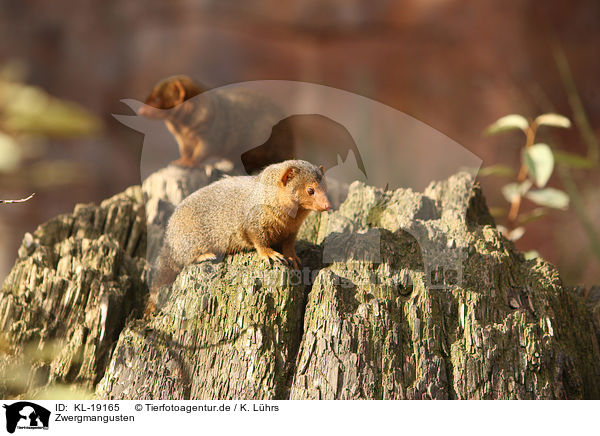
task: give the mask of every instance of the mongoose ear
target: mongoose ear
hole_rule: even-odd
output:
[[[161,95],[155,90],[147,97],[144,103],[144,104],[153,108],[162,109],[164,104],[163,101],[164,100],[162,95]]]
[[[295,167],[291,166],[285,169],[282,174],[280,180],[282,186],[286,186],[289,181],[292,177],[294,173]]]
[[[184,102],[186,98],[186,91],[184,86],[181,82],[180,80],[176,80],[172,83],[175,89],[175,97],[174,106],[178,105]]]
[[[324,174],[325,173],[323,165],[320,165],[319,167],[321,171],[321,172],[324,176]]]

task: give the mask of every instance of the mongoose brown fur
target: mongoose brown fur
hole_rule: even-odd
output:
[[[154,289],[172,282],[184,266],[228,254],[255,249],[261,257],[290,264],[298,268],[301,262],[295,251],[296,236],[300,226],[310,211],[325,211],[331,208],[327,193],[323,167],[318,167],[306,161],[298,160],[290,160],[268,166],[256,176],[227,177],[198,190],[183,200],[177,207],[169,220],[161,253],[159,257],[152,285]],[[274,250],[272,246],[281,246],[281,253]]]
[[[283,117],[279,108],[269,100],[246,90],[225,88],[208,92],[209,88],[184,75],[168,77],[156,84],[152,92],[146,99],[145,104],[139,111],[140,115],[153,119],[162,119],[178,143],[180,158],[172,163],[184,167],[195,167],[211,157],[227,159],[234,163],[240,162],[240,156],[248,145],[253,143],[253,138],[267,132]],[[271,163],[293,158],[293,140],[290,129],[284,126],[266,147],[248,158],[244,163],[245,168],[248,173],[256,172]]]

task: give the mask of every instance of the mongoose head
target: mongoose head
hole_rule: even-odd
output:
[[[158,83],[145,101],[145,106],[139,109],[139,114],[146,117],[156,119],[162,119],[169,118],[169,111],[166,109],[171,109],[181,104],[185,101],[207,90],[205,87],[197,83],[187,76],[183,75],[179,75],[166,78]]]
[[[292,199],[294,206],[308,210],[317,211],[326,211],[331,209],[331,204],[328,198],[323,166],[318,167],[306,161],[298,160],[290,160],[277,165],[282,167],[279,173],[279,178],[280,198]]]

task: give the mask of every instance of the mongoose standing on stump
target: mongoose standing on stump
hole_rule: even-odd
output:
[[[227,177],[195,192],[183,200],[176,208],[167,225],[163,247],[157,263],[157,271],[151,287],[156,288],[171,283],[184,266],[215,258],[220,255],[255,249],[262,258],[289,263],[298,269],[300,261],[295,251],[295,241],[300,225],[311,211],[328,211],[331,207],[327,194],[323,168],[301,160],[290,160],[268,166],[256,176]],[[280,246],[282,252],[275,251],[272,246]]]

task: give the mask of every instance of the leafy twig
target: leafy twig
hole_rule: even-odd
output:
[[[523,233],[523,228],[517,226],[520,222],[519,211],[523,197],[542,207],[537,213],[529,215],[526,221],[532,221],[544,215],[541,211],[546,207],[565,210],[570,202],[567,194],[557,189],[546,187],[554,169],[555,163],[555,156],[550,146],[543,143],[535,143],[535,139],[539,126],[549,126],[563,128],[568,128],[572,125],[569,119],[556,113],[544,113],[531,121],[519,114],[512,114],[502,117],[492,124],[485,130],[485,134],[494,134],[509,130],[520,130],[525,134],[526,140],[521,155],[521,163],[519,172],[515,182],[507,184],[501,189],[505,198],[510,204],[510,209],[507,215],[507,227],[503,232],[512,240],[518,239]],[[578,161],[579,156],[566,156],[573,161]],[[535,182],[537,189],[529,190]],[[493,174],[494,170],[487,173]]]
[[[521,203],[522,196],[517,196],[512,200],[508,218],[509,222],[513,224],[517,219]],[[533,120],[527,128],[525,132],[526,136],[526,141],[525,148],[528,148],[532,146],[534,142],[535,136],[538,126],[537,122]],[[525,181],[527,177],[528,171],[525,161],[523,161],[517,179],[518,183],[521,183]]]

